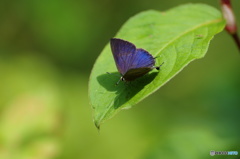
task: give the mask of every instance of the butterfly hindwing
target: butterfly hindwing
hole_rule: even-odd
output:
[[[124,74],[123,78],[127,81],[132,81],[139,77],[143,76],[144,75],[150,71],[152,70],[152,68],[146,67],[145,68],[141,68],[131,69],[126,72],[126,74]]]
[[[131,64],[130,69],[139,68],[153,67],[155,64],[155,60],[152,55],[147,52],[146,50],[142,49],[136,49],[135,55],[133,60],[132,62],[132,66]]]

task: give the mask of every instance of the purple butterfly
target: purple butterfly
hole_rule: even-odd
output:
[[[132,81],[146,74],[153,69],[155,69],[159,70],[161,65],[159,66],[154,66],[155,64],[155,58],[149,53],[145,50],[140,48],[138,50],[135,45],[127,41],[121,39],[113,38],[110,41],[112,53],[118,70],[122,76],[121,77],[119,81],[118,80],[117,85],[120,81],[120,80],[125,81]]]

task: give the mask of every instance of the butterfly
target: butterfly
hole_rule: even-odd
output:
[[[116,38],[112,38],[110,41],[111,48],[112,52],[117,68],[121,75],[121,76],[120,80],[116,83],[116,85],[121,81],[132,81],[146,74],[150,71],[154,69],[155,69],[159,70],[161,66],[155,66],[155,59],[150,53],[145,50],[140,48],[136,48],[136,47],[133,43],[120,39]]]

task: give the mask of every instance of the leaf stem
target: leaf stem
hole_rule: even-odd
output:
[[[237,33],[233,34],[232,36],[235,42],[238,47],[238,48],[240,52],[240,41],[239,37]]]
[[[237,26],[235,17],[234,13],[232,9],[231,0],[221,0],[221,2],[222,12],[227,24],[226,25],[225,29],[233,38],[240,52],[240,41],[237,31]]]

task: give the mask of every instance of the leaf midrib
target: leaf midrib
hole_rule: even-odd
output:
[[[187,34],[193,31],[194,30],[207,25],[210,24],[214,24],[222,21],[224,19],[220,18],[217,18],[219,19],[213,19],[215,20],[208,21],[204,23],[197,25],[194,27],[188,30],[187,30],[178,36],[177,36],[171,40],[159,50],[159,52],[155,55],[157,56],[158,54],[169,46],[172,46],[169,44],[171,44],[178,39]],[[139,100],[139,102],[146,98],[147,97],[152,94],[160,88],[158,87],[156,87],[156,89],[152,91],[152,92],[148,94],[143,98]],[[171,79],[167,80],[161,84],[163,85],[159,86],[161,87],[170,80]],[[178,74],[177,73],[181,71],[184,67],[183,68],[176,72],[174,76]],[[170,75],[170,72],[169,73]]]
[[[172,43],[178,39],[194,30],[207,25],[210,24],[214,24],[222,21],[224,19],[220,18],[219,19],[215,19],[215,20],[208,21],[199,25],[197,25],[194,27],[184,32],[175,38],[172,38],[174,39],[170,41],[165,45],[163,46],[157,54],[157,55],[162,51],[168,47]],[[143,98],[138,101],[140,102],[147,97],[152,94],[159,89],[159,87],[155,87],[155,91],[154,89],[151,93],[148,94]],[[161,84],[163,85],[159,86],[161,87],[170,80],[171,79],[167,80]],[[174,76],[178,74],[177,73],[181,71],[184,67],[183,66],[181,70],[180,68],[180,70],[176,72]]]
[[[224,19],[221,18],[217,19],[209,21],[206,22],[196,26],[188,30],[187,30],[178,36],[177,36],[171,40],[166,44],[158,51],[157,55],[162,51],[165,49],[171,44],[178,39],[194,30],[199,28],[203,26],[205,26],[209,24],[214,24],[219,22],[223,20]]]

